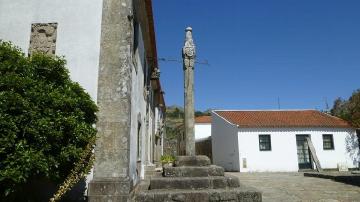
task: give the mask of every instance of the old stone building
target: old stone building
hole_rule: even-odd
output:
[[[90,201],[113,200],[127,200],[138,182],[154,169],[159,160],[162,153],[162,138],[164,134],[164,123],[165,107],[164,96],[159,78],[160,73],[157,61],[157,53],[151,0],[54,0],[50,1],[32,0],[0,0],[0,39],[12,42],[24,50],[25,54],[30,55],[37,50],[50,55],[65,56],[70,73],[72,79],[80,83],[97,103],[99,108],[97,128],[98,136],[95,152],[96,157],[93,175],[89,176],[87,180],[90,184],[89,191]]]

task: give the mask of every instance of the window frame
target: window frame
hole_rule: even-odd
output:
[[[259,137],[259,151],[272,151],[271,140],[271,135],[269,134],[259,134],[258,139]],[[268,141],[262,142],[261,141],[262,137],[268,137]],[[262,149],[261,146],[262,145],[265,144],[265,147],[268,146],[268,148]]]
[[[335,150],[334,141],[333,134],[324,134],[322,135],[323,145],[323,150]],[[330,137],[331,148],[330,146],[330,148],[326,147],[325,146],[325,137]]]

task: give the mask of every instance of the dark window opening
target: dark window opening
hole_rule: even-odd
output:
[[[260,151],[271,151],[271,139],[270,135],[259,135],[259,147]]]
[[[138,42],[139,38],[139,24],[135,21],[134,25],[133,29],[134,27],[134,34],[133,38],[134,36],[133,40],[134,38],[133,45],[133,54],[135,54],[138,48],[139,40]]]
[[[139,121],[138,125],[137,138],[137,159],[140,160],[141,158],[141,140],[140,142],[141,138],[141,124]]]
[[[334,148],[333,135],[331,134],[323,134],[323,149],[326,150],[334,150]]]

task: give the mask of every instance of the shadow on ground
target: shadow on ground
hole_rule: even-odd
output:
[[[334,181],[348,184],[356,186],[360,186],[360,176],[359,174],[343,173],[304,173],[304,176],[307,177],[316,177],[321,178],[334,180]]]

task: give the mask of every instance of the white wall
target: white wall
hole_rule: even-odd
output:
[[[211,136],[211,123],[195,123],[195,140],[200,140],[198,139],[206,138]]]
[[[143,42],[141,27],[139,25],[138,29],[139,31],[138,46],[137,50],[134,55],[136,61],[132,69],[132,81],[131,112],[131,119],[130,142],[130,151],[134,151],[130,153],[130,169],[129,167],[130,176],[135,183],[143,177],[144,177],[144,170],[143,168],[145,161],[147,149],[145,145],[147,143],[146,138],[147,129],[146,118],[146,109],[147,105],[144,94],[144,75],[143,66],[147,67],[147,63],[144,63],[145,59],[145,50]],[[139,121],[141,123],[140,136],[140,151],[141,149],[140,159],[137,158],[137,151],[138,147],[137,143],[138,139],[138,125]],[[137,169],[137,162],[139,159],[141,162],[141,166]]]
[[[53,0],[49,1],[39,0],[0,0],[0,39],[12,42],[23,50],[27,56],[28,51],[31,31],[31,23],[45,23],[58,22],[56,49],[56,55],[64,56],[67,61],[67,65],[70,71],[71,78],[79,83],[91,96],[95,101],[97,93],[97,84],[99,57],[101,28],[102,0]]]
[[[214,112],[212,112],[212,123],[211,128],[212,146],[212,150],[213,160],[214,164],[222,166],[227,171],[239,171],[240,167],[239,166],[239,159],[237,130],[237,126],[233,125],[225,120],[219,116]]]
[[[359,152],[356,141],[355,131],[351,129],[339,129],[317,128],[267,128],[261,129],[257,128],[240,128],[238,133],[239,139],[240,169],[241,172],[257,172],[268,171],[272,172],[285,171],[298,171],[297,147],[296,142],[296,134],[309,134],[314,146],[322,168],[337,168],[337,163],[345,163],[350,168],[357,167]],[[271,151],[259,151],[259,134],[271,134]],[[333,134],[334,144],[335,150],[323,150],[322,134]],[[247,168],[243,168],[243,158],[246,158],[247,164]],[[347,148],[352,144],[353,149],[347,150]],[[349,141],[350,136],[351,137],[352,142]]]

